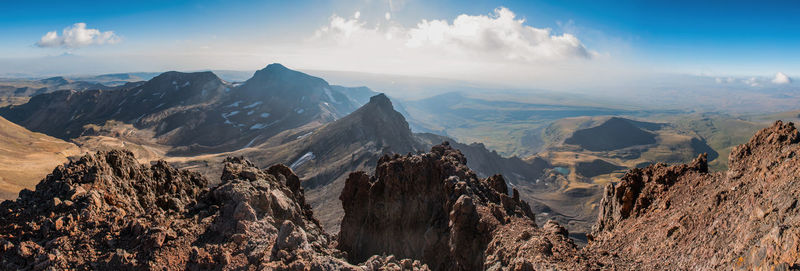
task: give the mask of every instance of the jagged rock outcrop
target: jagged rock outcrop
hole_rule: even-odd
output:
[[[635,216],[644,212],[673,185],[682,177],[692,173],[708,173],[707,154],[700,154],[692,163],[674,166],[669,166],[663,163],[659,163],[645,168],[635,168],[626,173],[617,184],[609,184],[605,190],[604,195],[601,200],[598,220],[593,228],[594,232],[613,229],[616,224],[630,216]]]
[[[18,200],[0,203],[0,270],[33,269],[205,270],[210,269],[269,270],[368,270],[396,266],[406,266],[417,269],[426,268],[418,262],[387,257],[375,257],[360,266],[349,265],[343,258],[343,254],[334,248],[331,237],[324,232],[305,201],[298,177],[288,168],[282,165],[273,166],[266,170],[260,170],[242,158],[226,158],[221,185],[208,189],[206,179],[197,174],[172,168],[162,160],[149,166],[138,164],[130,152],[110,151],[85,156],[65,166],[60,166],[36,187],[36,191],[23,190]]]
[[[446,144],[433,146],[430,153],[402,156],[398,155],[381,157],[373,177],[361,172],[352,173],[347,180],[341,198],[345,212],[339,236],[338,248],[349,253],[350,261],[361,261],[374,254],[389,254],[421,260],[435,270],[498,270],[512,267],[516,269],[556,267],[571,269],[581,269],[599,265],[579,257],[577,248],[567,236],[565,228],[550,223],[544,228],[538,228],[528,204],[520,200],[517,190],[509,197],[506,184],[500,174],[481,180],[466,165],[466,160],[462,153]]]
[[[677,270],[718,270],[723,269],[762,270],[784,270],[800,267],[800,210],[797,203],[800,190],[798,179],[800,135],[793,124],[779,122],[759,132],[747,143],[734,148],[730,156],[730,169],[726,172],[708,173],[705,156],[700,157],[690,164],[674,166],[656,165],[631,171],[617,184],[608,186],[601,204],[599,218],[593,232],[594,241],[586,247],[586,251],[618,254],[622,261],[631,262],[636,269]]]

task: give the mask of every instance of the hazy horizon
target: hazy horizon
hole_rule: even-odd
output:
[[[339,71],[459,80],[520,88],[574,91],[611,90],[634,91],[650,82],[666,76],[688,76],[707,77],[720,85],[731,84],[746,85],[756,89],[771,88],[794,89],[791,78],[800,75],[800,62],[794,48],[800,43],[799,30],[791,24],[792,14],[800,8],[795,3],[774,1],[757,4],[739,1],[722,4],[688,2],[628,2],[611,5],[589,1],[558,3],[543,1],[488,1],[479,3],[402,1],[273,2],[272,1],[202,1],[140,2],[100,5],[77,2],[33,2],[4,4],[9,12],[0,21],[0,34],[6,37],[0,46],[0,76],[33,76],[205,70],[256,70],[275,61],[299,70]],[[672,82],[672,87],[696,87],[690,82]]]

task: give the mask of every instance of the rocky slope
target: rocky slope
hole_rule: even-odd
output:
[[[36,270],[52,269],[193,270],[223,269],[228,270],[372,270],[384,267],[426,268],[417,261],[396,259],[392,257],[372,257],[360,266],[349,264],[341,258],[345,255],[332,247],[333,239],[322,230],[305,201],[299,179],[285,166],[277,165],[261,171],[242,158],[227,158],[219,187],[207,188],[208,180],[195,173],[174,169],[162,160],[147,166],[138,164],[130,152],[112,151],[88,155],[75,162],[57,168],[32,191],[24,189],[18,200],[0,203],[0,269],[11,270],[17,269]]]
[[[600,260],[582,255],[573,242],[568,238],[566,229],[551,221],[541,227],[537,227],[529,205],[519,199],[519,193],[515,189],[510,196],[504,178],[499,175],[480,180],[473,171],[466,167],[466,159],[461,152],[445,144],[434,146],[429,154],[384,156],[380,160],[373,177],[361,172],[350,173],[341,196],[345,212],[337,247],[347,252],[351,261],[361,261],[374,254],[392,254],[421,260],[435,270],[534,270],[552,268],[571,270],[602,267],[603,263],[610,264],[609,259]]]
[[[800,187],[797,182],[800,147],[800,135],[793,124],[778,121],[770,127],[760,131],[747,143],[734,148],[729,158],[731,168],[725,172],[709,173],[706,156],[700,156],[690,164],[674,166],[659,164],[632,170],[624,176],[618,184],[607,186],[601,205],[598,220],[593,230],[593,240],[586,249],[597,251],[611,251],[634,263],[637,269],[704,270],[723,269],[764,270],[786,270],[800,265],[800,211],[797,203]]]

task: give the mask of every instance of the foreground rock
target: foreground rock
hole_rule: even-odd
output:
[[[551,220],[538,227],[530,208],[513,188],[510,195],[504,178],[498,175],[480,180],[466,165],[465,155],[446,144],[434,146],[429,154],[385,156],[379,160],[374,177],[358,171],[349,175],[341,196],[345,215],[338,238],[325,233],[308,205],[299,179],[290,169],[279,164],[263,171],[241,158],[226,158],[220,186],[208,188],[206,179],[197,174],[174,169],[162,161],[147,166],[138,164],[131,153],[119,151],[101,152],[57,168],[32,191],[23,190],[17,200],[0,203],[0,270],[86,269],[156,270],[427,270],[602,270],[786,270],[800,267],[800,165],[800,134],[792,124],[777,123],[757,133],[749,142],[732,150],[728,172],[709,173],[705,154],[686,165],[669,166],[662,164],[631,170],[618,183],[608,186],[601,202],[600,213],[587,246],[580,249],[569,239],[567,230]]]
[[[746,144],[736,147],[730,155],[730,169],[726,172],[708,173],[705,155],[688,165],[668,166],[661,164],[631,171],[617,184],[608,186],[601,204],[599,217],[593,233],[594,241],[585,249],[595,252],[612,252],[635,264],[635,269],[698,270],[742,269],[747,270],[784,270],[800,267],[800,209],[798,205],[800,166],[800,135],[792,123],[785,124],[779,121],[772,126],[759,132]]]
[[[375,257],[361,266],[349,265],[343,258],[343,254],[332,247],[331,237],[324,232],[305,201],[299,178],[288,168],[279,164],[263,171],[239,157],[226,159],[221,185],[208,189],[206,179],[194,173],[176,170],[162,161],[149,166],[139,165],[130,152],[112,151],[88,155],[75,162],[57,168],[32,191],[24,190],[16,201],[4,201],[0,207],[0,269],[98,269],[199,270],[212,269],[305,270],[347,270],[372,269],[403,264],[401,260],[390,257]],[[407,260],[408,267],[425,268],[420,263]]]
[[[480,180],[466,165],[466,160],[462,153],[445,144],[432,147],[431,153],[403,156],[398,155],[381,157],[373,178],[362,172],[352,173],[346,182],[341,198],[345,213],[341,227],[338,248],[349,253],[350,261],[361,261],[374,254],[392,254],[421,260],[435,270],[498,270],[508,268],[519,270],[529,270],[554,267],[570,270],[592,268],[600,268],[603,264],[580,254],[576,246],[567,236],[567,230],[551,221],[541,228],[537,227],[528,204],[520,200],[516,189],[509,197],[506,182],[498,175]]]

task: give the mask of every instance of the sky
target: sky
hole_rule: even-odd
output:
[[[707,76],[720,84],[735,82],[746,85],[791,84],[793,76],[800,76],[800,2],[794,1],[520,1],[320,0],[268,1],[241,0],[144,1],[1,1],[0,9],[0,75],[38,75],[180,70],[255,70],[274,62],[298,69],[348,71],[457,79],[556,89],[563,88],[612,87],[665,74],[685,74]]]

